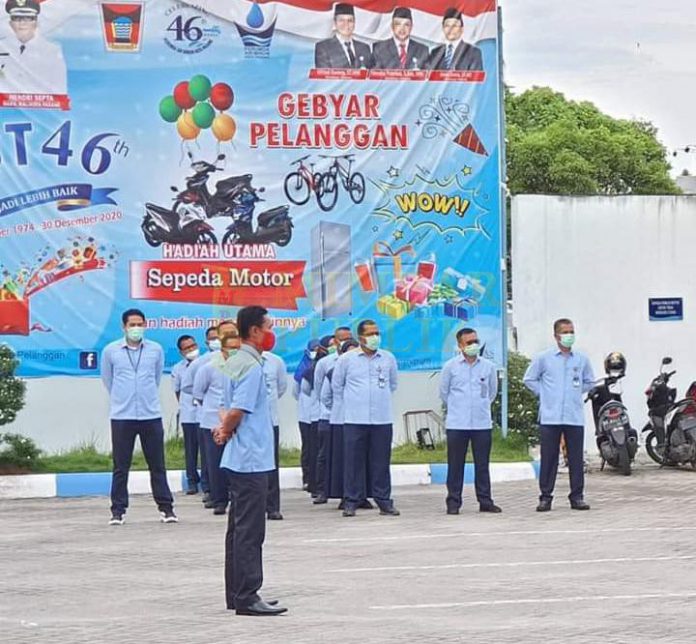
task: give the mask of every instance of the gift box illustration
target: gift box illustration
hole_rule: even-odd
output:
[[[452,288],[443,284],[436,284],[430,293],[428,299],[429,304],[433,305],[457,298],[459,296],[459,292],[454,288]]]
[[[59,249],[51,257],[46,249],[36,268],[30,269],[24,266],[14,273],[5,268],[0,275],[0,335],[29,335],[32,330],[48,330],[39,323],[32,325],[30,300],[38,293],[62,280],[77,274],[105,268],[117,256],[113,253],[106,258],[100,257],[95,240],[91,238],[84,241],[79,237],[71,241],[70,247]]]
[[[413,305],[421,305],[426,304],[429,295],[433,288],[432,283],[430,280],[417,276],[406,276],[396,282],[395,295],[397,298],[405,301]]]
[[[394,250],[387,242],[379,241],[374,244],[372,259],[378,290],[381,295],[392,294],[395,290],[396,282],[406,274],[415,272],[417,264],[415,251],[412,245],[406,245]]]
[[[377,301],[377,310],[381,313],[397,320],[401,319],[409,313],[410,306],[407,302],[398,298],[393,295],[386,295],[381,297]]]
[[[429,304],[422,306],[418,306],[413,309],[414,316],[417,318],[426,319],[434,319],[444,317],[444,309],[445,305],[443,301],[435,304]]]
[[[444,312],[445,316],[460,319],[458,320],[467,321],[472,319],[478,314],[478,305],[473,299],[467,299],[460,298],[444,303]]]
[[[360,288],[363,292],[373,292],[377,290],[377,281],[374,272],[373,266],[371,262],[366,260],[358,262],[354,266]]]
[[[458,295],[463,298],[470,298],[480,302],[485,295],[486,290],[480,280],[464,274],[452,268],[448,268],[443,271],[442,278],[442,284],[452,289],[457,291]]]
[[[437,266],[435,255],[432,253],[425,258],[418,261],[417,268],[417,275],[432,282],[435,278]]]

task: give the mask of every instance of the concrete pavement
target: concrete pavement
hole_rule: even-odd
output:
[[[505,509],[502,515],[479,515],[470,486],[461,516],[445,516],[443,486],[397,488],[394,495],[402,517],[379,517],[376,511],[363,511],[354,519],[343,519],[333,504],[313,507],[303,492],[283,493],[284,522],[270,522],[265,553],[265,597],[279,599],[291,612],[279,618],[237,617],[224,609],[222,571],[225,519],[204,511],[196,497],[177,497],[178,525],[161,525],[150,497],[134,496],[124,527],[108,527],[108,504],[105,499],[59,499],[0,501],[0,642],[55,644],[152,642],[157,643],[380,643],[453,642],[482,643],[692,643],[696,634],[696,472],[665,470],[649,466],[638,468],[632,477],[594,471],[588,478],[589,513],[573,512],[567,507],[567,480],[561,480],[553,513],[535,514],[536,486],[532,480],[494,485],[494,498]]]

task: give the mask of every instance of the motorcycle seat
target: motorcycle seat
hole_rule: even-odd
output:
[[[171,209],[162,207],[151,203],[146,203],[146,209],[151,210],[166,220],[171,221],[177,222],[179,219],[179,215]]]
[[[270,222],[271,220],[280,215],[286,216],[288,211],[288,206],[279,206],[266,211],[258,215],[258,225],[264,226]]]
[[[216,183],[216,187],[219,192],[228,192],[239,189],[241,187],[250,187],[253,175],[249,174],[243,174],[245,175],[231,176]]]

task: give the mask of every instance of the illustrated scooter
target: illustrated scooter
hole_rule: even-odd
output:
[[[152,203],[145,203],[146,213],[143,218],[141,225],[146,242],[151,246],[156,247],[163,243],[180,244],[217,244],[217,240],[212,227],[206,220],[204,211],[195,205],[181,204],[176,208],[165,208]]]
[[[282,247],[287,246],[292,238],[293,225],[288,206],[279,206],[263,212],[257,216],[257,228],[253,228],[253,217],[256,203],[264,200],[259,195],[263,188],[257,190],[250,186],[234,198],[235,204],[232,210],[233,221],[227,228],[222,240],[223,244],[237,244],[274,243]]]

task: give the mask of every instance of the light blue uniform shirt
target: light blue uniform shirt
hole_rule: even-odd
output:
[[[470,364],[462,355],[448,361],[443,367],[440,384],[440,397],[447,407],[446,422],[446,430],[488,430],[492,429],[491,405],[497,395],[498,381],[495,366],[488,360],[481,358]]]
[[[225,363],[224,372],[232,379],[225,395],[231,409],[238,409],[245,412],[235,433],[225,446],[220,466],[239,473],[255,473],[268,472],[275,469],[274,446],[274,436],[267,390],[260,353],[253,347],[244,343],[239,351]]]
[[[106,345],[101,357],[101,378],[110,396],[110,418],[116,420],[149,420],[162,417],[159,395],[159,386],[164,366],[164,353],[160,344],[144,339],[137,348],[130,348],[124,338]]]
[[[314,374],[314,384],[312,394],[318,399],[319,407],[319,420],[324,420],[328,421],[330,418],[330,410],[323,402],[321,398],[321,393],[327,374],[335,365],[336,361],[339,357],[337,353],[333,353],[326,356],[318,362]]]
[[[225,383],[228,379],[223,371],[224,357],[221,352],[215,352],[208,361],[197,370],[194,380],[192,394],[192,398],[197,401],[200,410],[198,422],[201,428],[211,430],[220,424],[220,412],[223,408]]]
[[[262,355],[263,368],[268,394],[271,413],[271,419],[274,427],[279,426],[278,400],[287,392],[287,370],[286,365],[281,357],[270,352],[264,352]]]
[[[293,388],[293,396],[298,403],[297,413],[299,422],[309,424],[312,422],[312,401],[311,396],[302,385],[295,380]],[[302,382],[306,382],[303,378]]]
[[[179,394],[179,419],[181,423],[193,423],[197,422],[196,417],[196,411],[193,402],[193,398],[190,393],[184,393],[182,390],[183,380],[187,370],[191,362],[185,359],[173,366],[171,374],[173,386],[175,393]]]
[[[342,398],[334,395],[333,386],[332,381],[329,376],[332,370],[329,370],[322,386],[320,398],[321,402],[329,411],[329,421],[331,425],[344,425],[344,411]]]
[[[370,357],[362,349],[345,353],[336,361],[332,379],[334,396],[342,398],[344,407],[344,423],[349,424],[359,424],[368,425],[389,424],[393,423],[392,394],[397,389],[397,361],[390,352],[380,349]]]
[[[569,425],[584,426],[583,394],[591,389],[594,384],[594,376],[592,368],[587,357],[576,351],[565,353],[558,348],[553,348],[536,356],[528,368],[524,376],[524,385],[540,398],[539,423],[546,425]]]
[[[206,352],[206,353],[192,361],[188,368],[186,370],[182,379],[182,392],[190,396],[192,401],[193,401],[193,387],[196,375],[199,369],[206,364],[207,364],[215,352]],[[200,423],[201,407],[193,402],[193,412],[192,420],[187,422]]]

